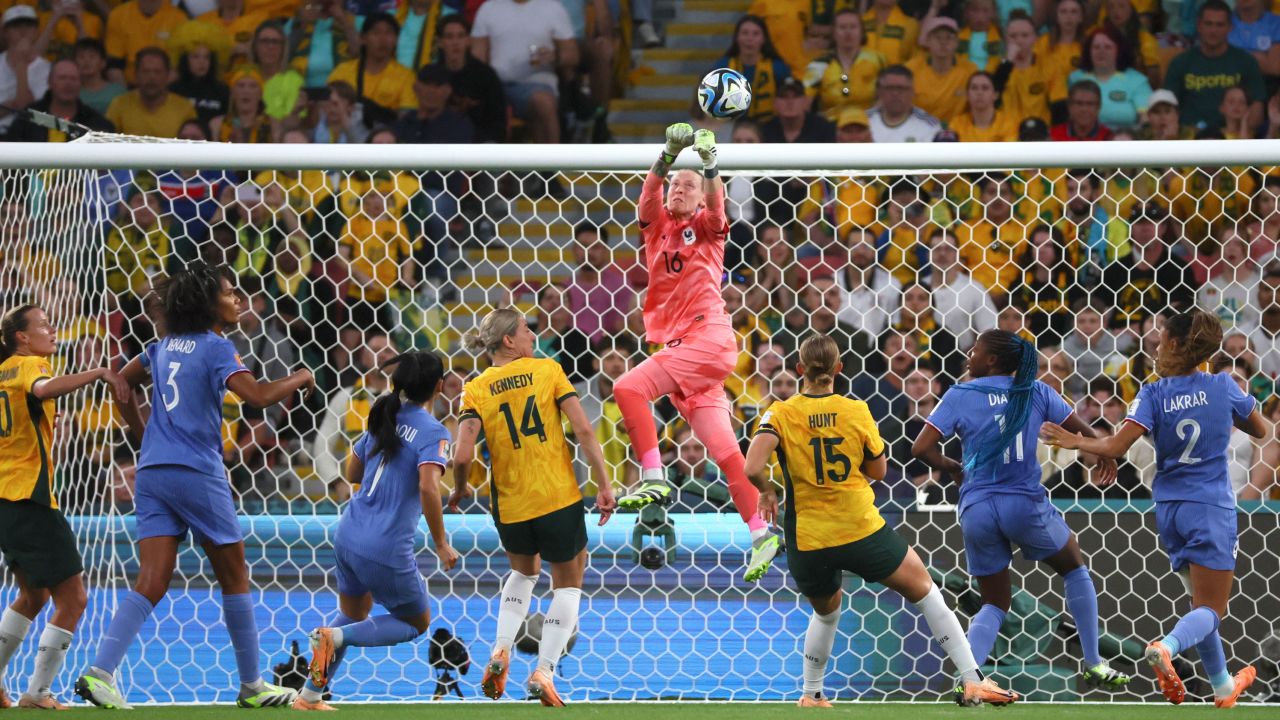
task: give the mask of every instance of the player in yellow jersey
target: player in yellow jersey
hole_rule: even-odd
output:
[[[616,505],[603,453],[574,389],[557,361],[532,357],[536,337],[519,311],[508,308],[492,311],[466,340],[468,350],[487,353],[492,366],[465,385],[454,457],[455,487],[448,504],[454,511],[471,492],[466,479],[478,436],[483,429],[491,464],[491,512],[512,572],[502,587],[496,642],[481,683],[484,693],[495,700],[503,696],[513,643],[527,613],[543,559],[551,564],[553,598],[542,629],[538,665],[527,684],[528,695],[551,707],[564,705],[553,684],[554,668],[576,630],[587,544],[584,502],[572,465],[573,452],[563,431],[562,416],[568,419],[590,465],[597,486],[596,507],[601,513],[600,524],[607,522]]]
[[[59,509],[52,482],[55,476],[52,452],[55,399],[98,381],[109,383],[119,405],[134,409],[131,390],[120,376],[105,368],[54,378],[49,358],[56,351],[56,333],[42,308],[21,304],[0,318],[0,550],[16,579],[19,594],[0,617],[0,677],[37,616],[52,597],[55,608],[39,639],[34,671],[18,705],[23,708],[66,709],[51,695],[51,683],[61,668],[74,631],[86,606],[82,561],[71,528]],[[12,705],[0,684],[0,710]]]
[[[787,501],[783,521],[789,570],[797,586],[813,607],[803,650],[803,692],[798,704],[802,707],[831,707],[823,692],[823,680],[836,633],[843,571],[855,573],[870,583],[880,583],[904,596],[923,614],[932,633],[962,676],[954,698],[961,705],[1004,705],[1016,701],[1018,696],[982,676],[956,615],[947,605],[918,556],[885,521],[875,506],[870,482],[883,479],[887,470],[886,447],[865,402],[833,394],[834,379],[843,370],[838,345],[829,337],[818,335],[808,337],[800,346],[797,371],[802,378],[802,393],[772,405],[763,417],[746,455],[746,472],[761,493],[758,511],[771,524],[778,515],[778,498],[765,473],[766,463],[776,450],[783,476]]]

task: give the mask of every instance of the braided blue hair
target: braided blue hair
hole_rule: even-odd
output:
[[[1002,425],[988,428],[971,443],[966,443],[964,468],[965,473],[998,461],[1022,431],[1030,415],[1038,369],[1038,352],[1032,344],[1014,333],[1002,330],[990,330],[980,335],[977,342],[985,342],[989,352],[999,358],[999,365],[1004,371],[1015,370],[1012,384],[1008,389],[990,384],[978,382],[955,385],[955,389],[988,393],[1007,394],[1008,400]]]

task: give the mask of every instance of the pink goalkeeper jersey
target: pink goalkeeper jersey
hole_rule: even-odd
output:
[[[729,325],[721,289],[724,267],[725,242],[729,229],[722,202],[718,214],[702,207],[688,220],[680,221],[673,218],[663,203],[663,180],[650,172],[645,182],[640,201],[644,216],[658,218],[647,224],[640,222],[648,277],[648,288],[643,309],[647,340],[653,343],[664,344],[683,337],[698,323]]]

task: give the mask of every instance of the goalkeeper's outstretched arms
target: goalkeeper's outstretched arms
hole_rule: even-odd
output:
[[[663,189],[666,176],[682,150],[694,144],[694,132],[692,126],[687,123],[675,123],[666,128],[666,145],[646,176],[638,209],[638,219],[642,226],[647,225],[660,217],[664,209]]]
[[[717,150],[714,132],[708,129],[700,129],[694,135],[694,148],[699,156],[703,169],[704,181],[703,185],[705,206],[713,217],[723,218],[725,214],[724,197],[724,186],[717,167]]]

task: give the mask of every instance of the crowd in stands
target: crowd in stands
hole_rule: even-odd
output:
[[[29,142],[66,140],[65,134],[28,121],[17,112],[28,107],[101,131],[179,139],[185,123],[196,122],[203,138],[228,142],[283,142],[291,131],[315,143],[361,143],[378,127],[392,127],[399,142],[432,143],[588,141],[607,137],[604,110],[629,68],[631,42],[651,46],[660,42],[652,25],[652,1],[579,0],[181,0],[0,0],[0,138]]]

